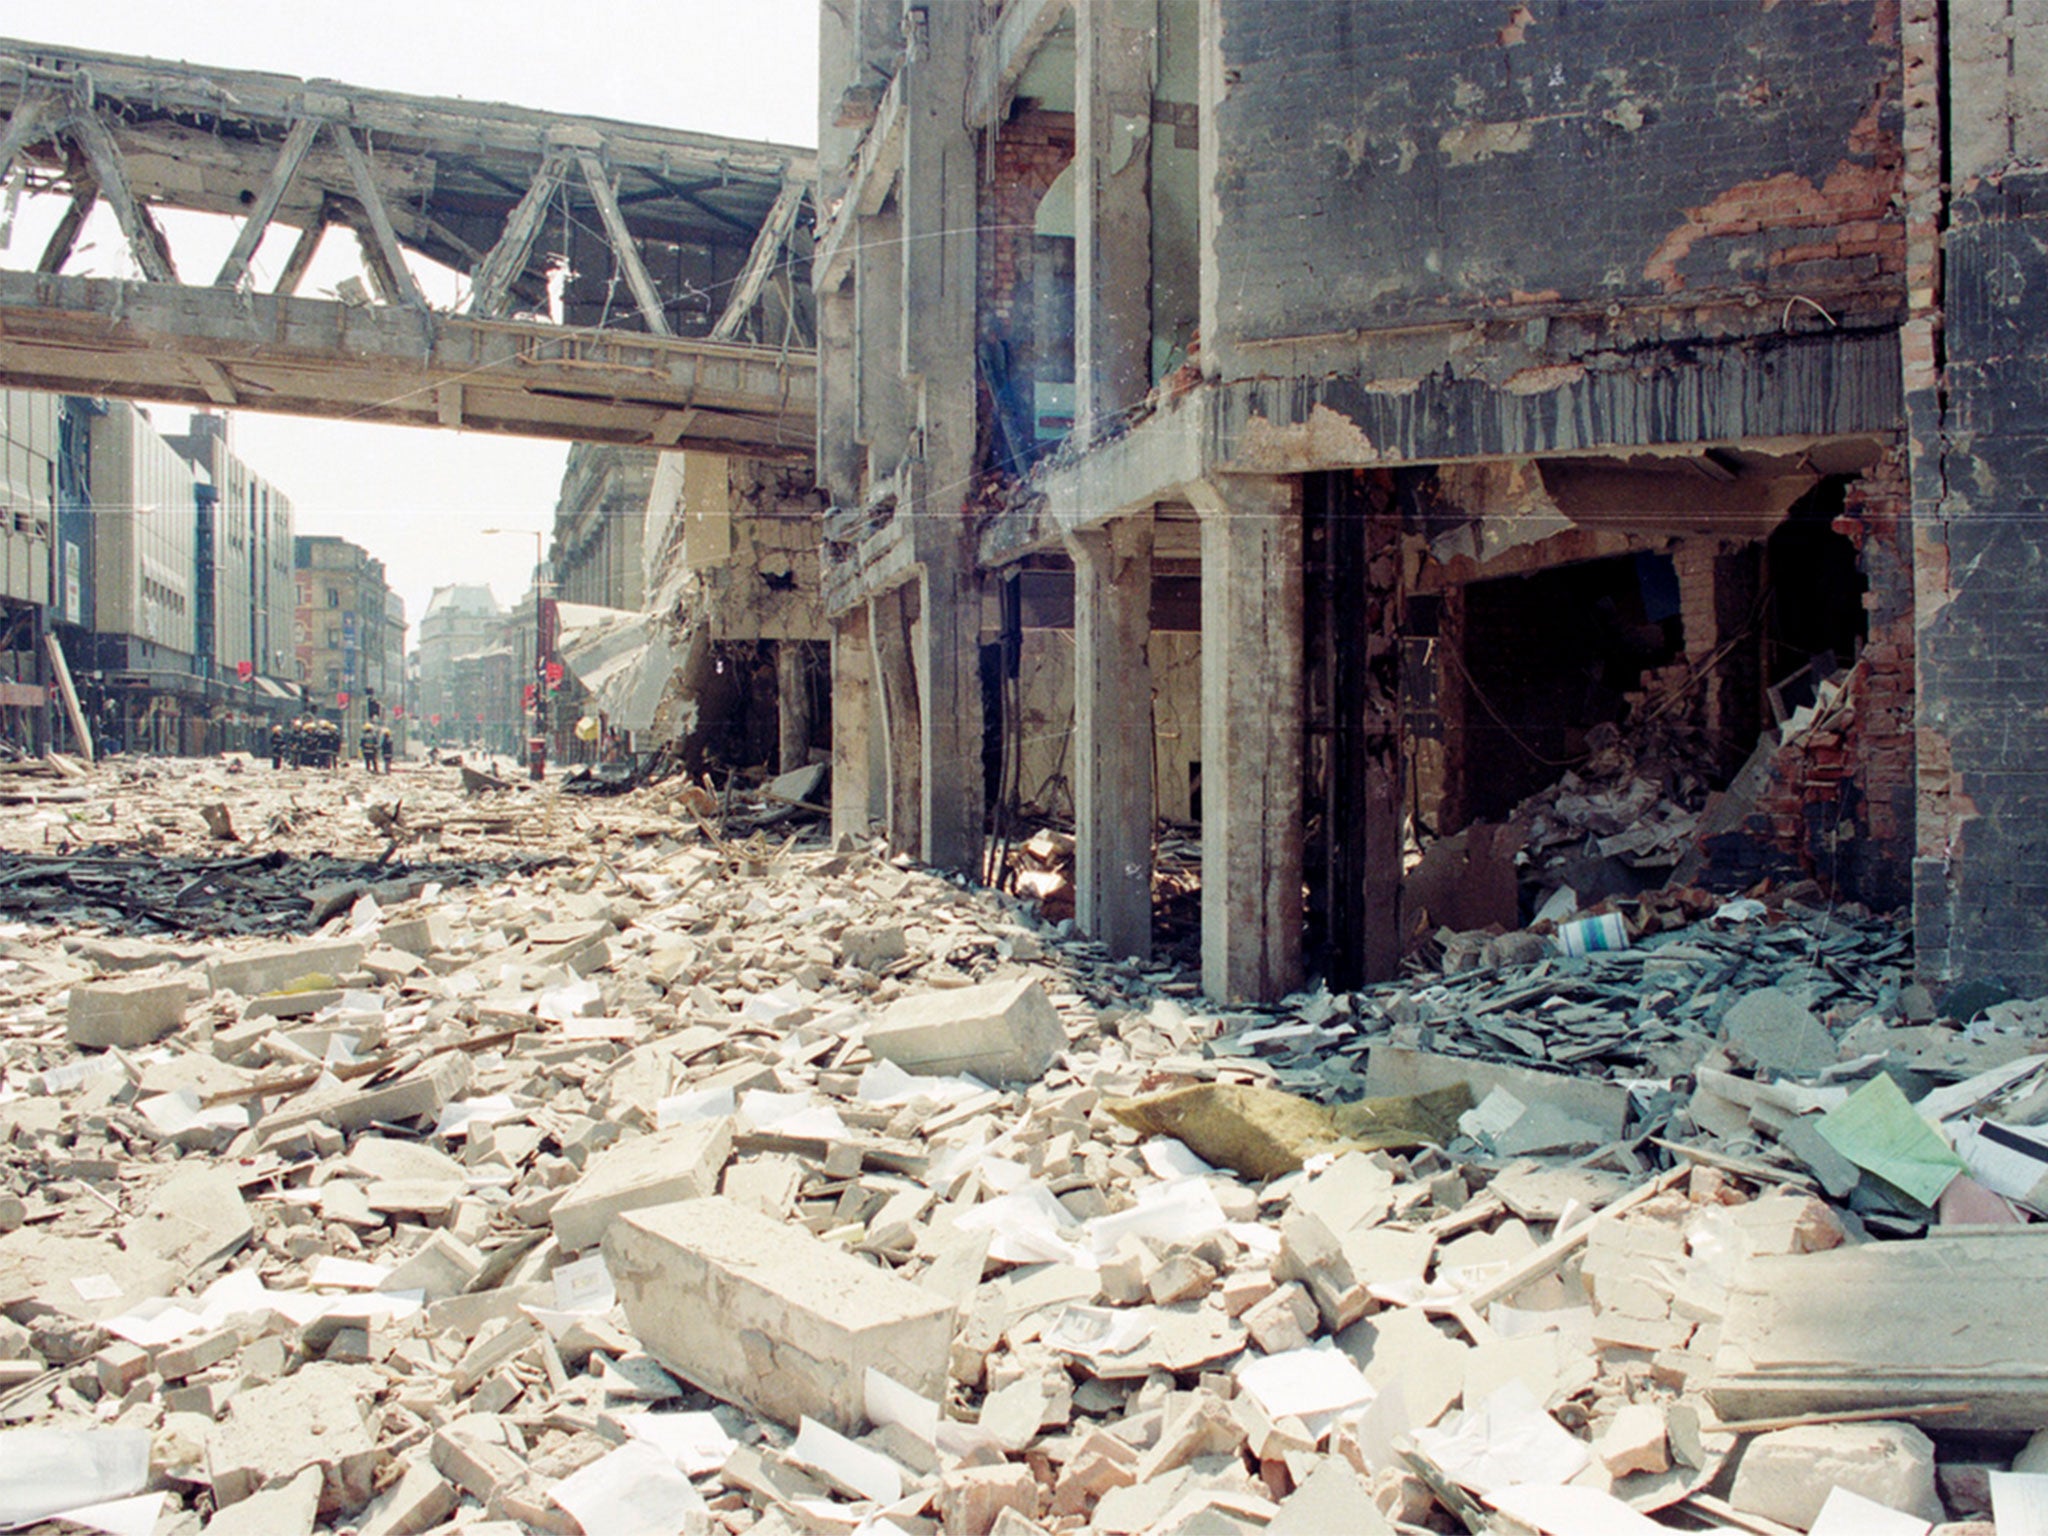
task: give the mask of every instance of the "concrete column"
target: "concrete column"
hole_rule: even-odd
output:
[[[896,255],[903,242],[902,222],[893,209],[884,214],[861,220],[857,233],[865,252],[856,265],[852,354],[857,370],[854,427],[858,440],[867,447],[870,479],[884,479],[893,473],[903,454],[908,431],[909,407],[900,362],[903,321],[903,265]],[[827,366],[837,360],[827,354]],[[834,472],[844,474],[834,460]]]
[[[817,478],[830,500],[840,506],[858,506],[862,493],[861,473],[865,463],[860,441],[858,413],[860,369],[855,355],[856,319],[855,282],[849,278],[837,287],[817,294],[819,404]]]
[[[922,739],[918,681],[912,665],[911,626],[914,588],[899,585],[870,599],[868,617],[885,739],[888,846],[891,852],[923,857],[923,786],[925,755]]]
[[[1076,11],[1076,362],[1078,427],[1084,438],[1098,436],[1098,426],[1143,398],[1150,387],[1151,313],[1151,110],[1158,46],[1158,0],[1078,0]]]
[[[865,840],[869,833],[874,812],[873,741],[877,724],[875,716],[875,662],[869,642],[869,617],[866,609],[857,609],[833,623],[831,641],[832,695],[832,829],[835,840],[846,833]]]
[[[1203,782],[1202,958],[1204,991],[1216,1002],[1274,1001],[1297,987],[1302,980],[1303,580],[1300,482],[1292,477],[1221,477],[1191,488],[1201,519],[1202,582]]]
[[[969,550],[958,544],[932,550],[923,568],[921,622],[915,631],[919,719],[922,723],[922,858],[931,865],[980,878],[986,803],[983,763],[983,715],[979,656],[981,607],[980,580]]]
[[[1147,514],[1069,537],[1075,570],[1075,727],[1073,777],[1077,822],[1076,896],[1078,926],[1117,957],[1148,958],[1151,950],[1152,835],[1155,816],[1153,698],[1148,654],[1152,577],[1153,519]]]
[[[778,716],[778,760],[780,772],[787,773],[806,766],[810,759],[810,741],[813,723],[806,674],[806,659],[802,641],[786,638],[777,641],[776,664]]]

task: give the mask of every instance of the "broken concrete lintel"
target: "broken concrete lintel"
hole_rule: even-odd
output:
[[[631,1212],[614,1222],[604,1236],[604,1255],[634,1330],[661,1364],[705,1390],[794,1426],[806,1414],[849,1434],[866,1423],[866,1372],[875,1368],[920,1396],[937,1399],[944,1393],[956,1309],[949,1299],[885,1273],[802,1231],[720,1196]]]
[[[1859,1244],[1818,1253],[1752,1258],[1736,1273],[1708,1397],[1724,1420],[1734,1421],[1834,1411],[1896,1408],[1933,1403],[1962,1405],[1937,1421],[1943,1428],[2030,1431],[2048,1422],[2048,1338],[2037,1325],[2041,1296],[2048,1287],[2048,1228],[2015,1227],[1956,1235],[1932,1233],[1918,1242]]]

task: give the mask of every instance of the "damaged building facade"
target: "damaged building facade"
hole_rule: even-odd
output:
[[[1390,975],[1416,934],[1517,911],[1490,869],[1561,819],[1609,857],[1544,873],[1585,900],[1676,874],[1711,886],[1812,878],[1839,899],[1913,912],[1928,981],[2048,982],[2037,791],[2047,663],[2031,588],[2041,566],[2042,141],[2041,26],[1982,0],[1706,5],[1681,28],[1660,8],[1175,0],[1026,0],[938,6],[831,0],[822,13],[819,477],[830,499],[822,580],[832,632],[835,818],[942,866],[986,875],[984,829],[1017,807],[1074,815],[1079,925],[1122,956],[1149,952],[1157,818],[1201,824],[1203,981],[1215,998],[1274,999],[1319,973],[1337,985]]]

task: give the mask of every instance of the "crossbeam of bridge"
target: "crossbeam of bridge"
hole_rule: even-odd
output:
[[[0,41],[0,181],[70,202],[33,271],[0,271],[0,379],[20,387],[585,440],[777,455],[809,453],[815,416],[808,221],[799,216],[816,178],[810,150],[505,106],[370,91],[333,83]],[[233,217],[240,225],[227,259],[202,282],[184,274],[155,211],[166,207]],[[140,281],[66,273],[85,218],[102,202],[114,212]],[[354,235],[368,282],[331,299],[297,293],[323,235],[338,229]],[[408,255],[457,271],[469,280],[453,310],[428,304]],[[259,286],[256,256],[266,233],[281,226],[298,233],[277,277]]]

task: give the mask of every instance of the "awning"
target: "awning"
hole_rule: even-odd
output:
[[[653,729],[658,707],[684,656],[672,643],[670,623],[657,615],[582,604],[560,603],[557,654],[613,725],[632,732]]]

